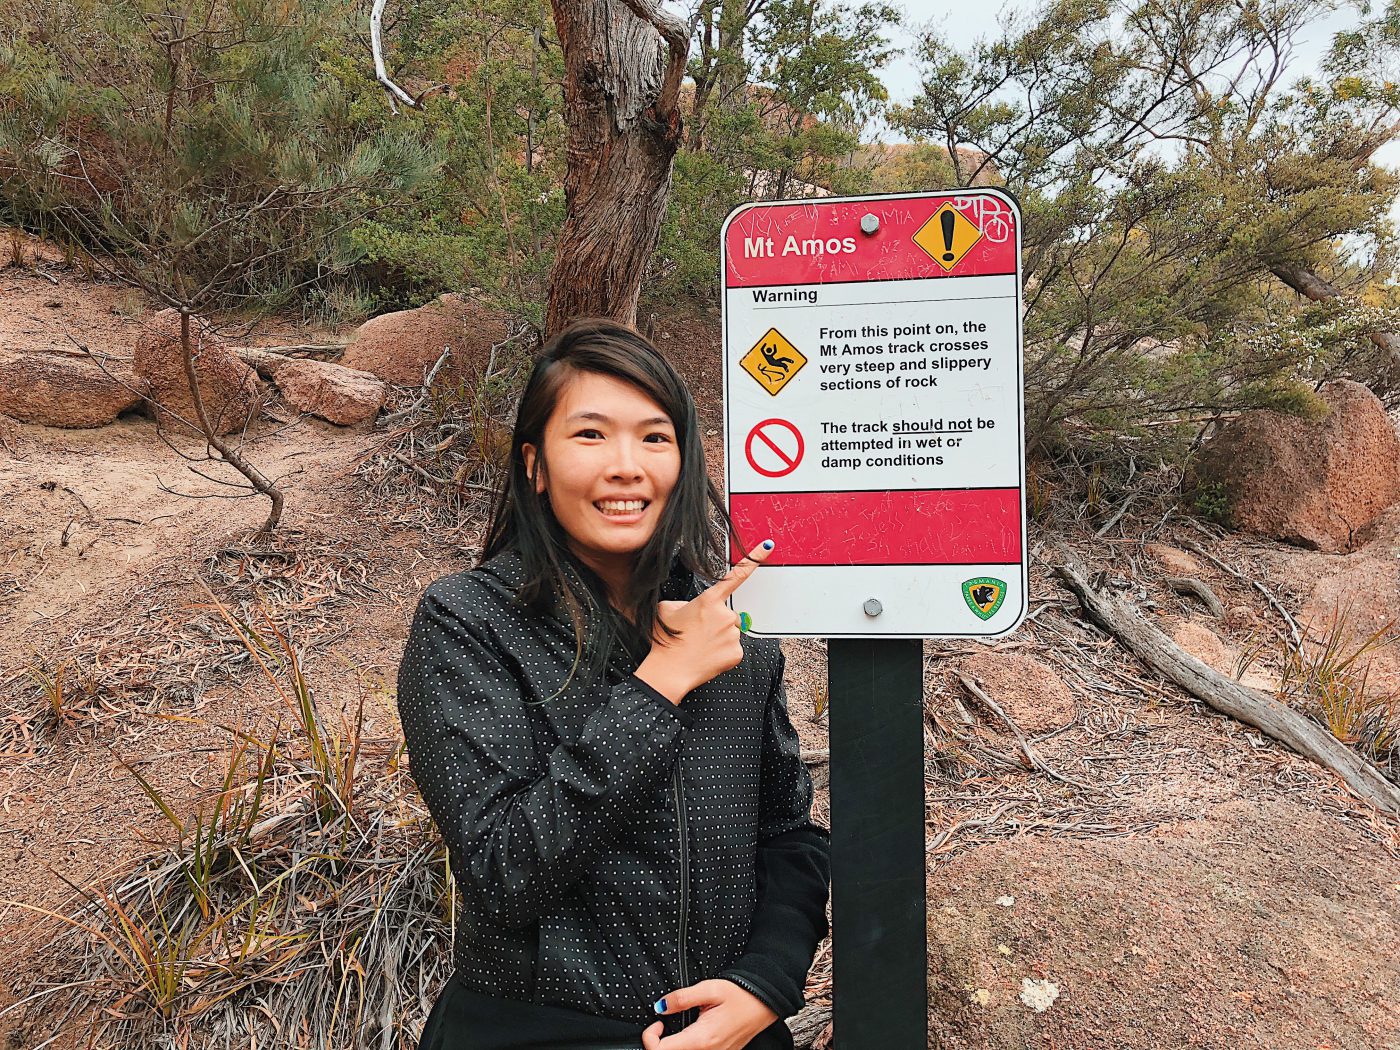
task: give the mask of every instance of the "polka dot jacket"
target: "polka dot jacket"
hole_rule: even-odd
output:
[[[828,931],[825,910],[830,878],[828,830],[810,821],[812,787],[787,710],[778,642],[745,636],[741,664],[694,690],[678,706],[635,677],[631,658],[612,658],[606,682],[574,680],[556,697],[575,661],[574,630],[562,603],[547,618],[530,613],[514,596],[524,576],[518,555],[510,550],[476,568],[434,581],[419,603],[399,674],[398,703],[414,780],[446,843],[462,903],[453,956],[458,980],[479,993],[577,1010],[644,1026],[657,1020],[651,1004],[670,990],[713,978],[732,979],[785,1018],[802,1008],[804,982],[818,944]],[[663,598],[686,601],[700,591],[700,581],[677,569],[664,587]],[[667,1035],[692,1022],[699,1010],[667,1018]]]

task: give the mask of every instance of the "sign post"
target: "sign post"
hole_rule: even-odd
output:
[[[1019,209],[1002,190],[976,188],[955,191],[751,204],[732,212],[722,230],[727,508],[743,543],[773,537],[776,548],[737,598],[757,635],[828,637],[833,855],[834,1016],[842,1050],[923,1047],[927,1038],[923,768],[923,637],[993,637],[1015,630],[1027,608]]]

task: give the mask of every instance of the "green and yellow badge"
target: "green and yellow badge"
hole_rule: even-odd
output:
[[[1002,604],[1006,593],[1006,584],[1003,580],[987,577],[979,577],[962,582],[962,593],[970,609],[982,620],[986,620],[995,614]]]

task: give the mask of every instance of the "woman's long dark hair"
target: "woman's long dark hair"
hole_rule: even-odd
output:
[[[517,410],[506,481],[498,497],[480,562],[512,548],[520,554],[525,576],[517,596],[528,608],[543,615],[558,598],[565,602],[576,632],[576,669],[586,651],[588,676],[598,681],[616,643],[644,652],[657,629],[675,635],[657,620],[658,603],[674,562],[708,582],[719,578],[728,568],[726,537],[738,540],[721,496],[707,474],[694,401],[680,376],[655,346],[635,330],[609,319],[590,318],[574,321],[548,341],[536,359]],[[632,385],[662,407],[673,423],[681,462],[679,476],[652,536],[637,554],[622,602],[634,612],[635,624],[630,623],[609,603],[604,582],[571,552],[563,528],[525,470],[524,444],[536,448],[535,468],[548,477],[543,437],[546,425],[566,384],[579,372],[610,376]]]

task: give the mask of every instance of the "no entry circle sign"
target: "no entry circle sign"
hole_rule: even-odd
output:
[[[771,479],[787,476],[800,465],[805,451],[805,444],[799,429],[789,421],[778,418],[770,418],[757,423],[749,432],[744,450],[749,464],[758,473]]]

